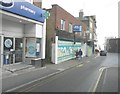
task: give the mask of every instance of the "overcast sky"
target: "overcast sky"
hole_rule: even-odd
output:
[[[105,37],[118,37],[118,1],[120,1],[120,0],[42,0],[42,7],[45,8],[51,8],[52,3],[53,4],[57,4],[63,8],[71,14],[76,17],[78,17],[80,9],[83,9],[84,13],[84,16],[95,15],[96,15],[97,26],[97,30],[95,31],[97,31],[98,39],[99,44],[103,44],[105,39]]]

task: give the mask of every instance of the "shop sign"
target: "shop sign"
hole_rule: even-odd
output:
[[[30,3],[24,0],[4,0],[0,1],[0,9],[10,12],[16,14],[21,15],[21,16],[29,18],[40,22],[44,23],[45,17],[45,13],[46,11],[41,9],[41,8],[38,7],[33,5],[33,4]]]
[[[12,40],[10,39],[6,39],[5,42],[5,47],[9,48],[12,47]]]
[[[73,32],[81,32],[82,30],[82,26],[78,25],[74,25],[73,28]]]

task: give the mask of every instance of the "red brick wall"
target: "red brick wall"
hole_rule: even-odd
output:
[[[69,27],[68,27],[70,22],[71,23],[73,24],[71,25],[80,25],[80,21],[65,10],[59,6],[57,5],[52,5],[52,7],[53,8],[49,9],[46,10],[50,12],[50,15],[47,20],[46,32],[47,30],[46,34],[47,32],[46,37],[46,55],[47,59],[50,59],[51,57],[51,53],[52,43],[56,42],[55,41],[56,31],[56,29],[58,29],[60,30],[60,26],[61,22],[60,24],[61,19],[65,20],[65,31],[69,32],[67,31],[69,31]]]
[[[73,24],[71,25],[80,25],[80,21],[77,19],[72,15],[65,10],[59,6],[57,5],[53,5],[53,9],[55,9],[55,12],[54,12],[56,16],[56,19],[55,28],[59,27],[57,28],[60,29],[60,23],[61,19],[65,20],[65,31],[69,31],[69,27],[68,27],[70,22],[71,23]]]
[[[38,7],[42,8],[42,0],[41,1],[37,0],[33,0],[33,4]]]

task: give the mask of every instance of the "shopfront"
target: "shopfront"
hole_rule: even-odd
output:
[[[25,2],[11,2],[14,4],[10,7],[4,6],[1,3],[0,10],[0,14],[2,14],[2,28],[0,32],[0,58],[1,66],[10,64],[21,63],[26,63],[30,64],[32,59],[38,58],[43,59],[45,58],[45,32],[46,24],[44,15],[45,11],[23,0],[21,0]],[[3,2],[4,4],[4,1]]]
[[[3,62],[4,66],[6,64],[11,64],[23,62],[22,58],[23,50],[23,39],[22,38],[12,37],[6,37],[5,35],[4,39],[4,43],[3,41],[4,45],[4,50],[3,48],[4,58],[3,56],[4,60]]]

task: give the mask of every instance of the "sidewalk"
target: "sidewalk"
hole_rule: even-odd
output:
[[[20,64],[22,63],[17,64],[17,63],[13,65],[7,65],[1,68],[0,67],[0,71],[1,75],[0,73],[0,78],[3,77],[1,78],[8,77],[14,73],[18,72],[19,70],[19,72],[24,70],[36,68],[34,66],[26,64]]]
[[[55,75],[64,71],[71,68],[76,66],[80,64],[81,64],[81,62],[84,62],[87,61],[87,60],[92,58],[96,56],[94,55],[90,57],[83,57],[82,61],[80,62],[81,61],[79,61],[74,59],[75,60],[70,60],[63,62],[59,64],[46,64],[45,67],[37,68],[36,68],[33,66],[29,66],[29,67],[27,66],[22,69],[22,65],[16,65],[18,69],[20,69],[19,71],[9,72],[11,71],[6,71],[2,73],[2,77],[3,87],[3,92],[7,91],[11,91],[21,87],[25,85],[29,84],[38,80],[42,80],[48,77]],[[13,68],[15,71],[15,65],[14,67],[10,67]]]

